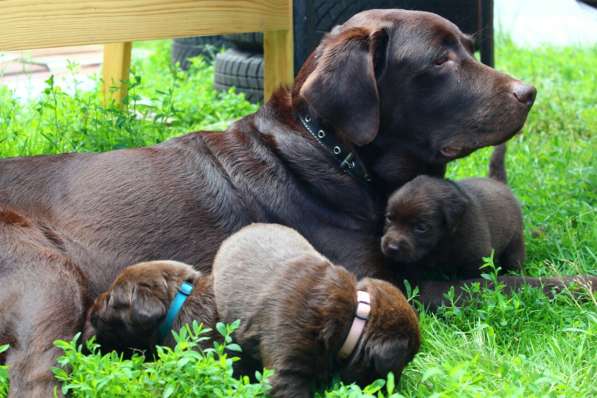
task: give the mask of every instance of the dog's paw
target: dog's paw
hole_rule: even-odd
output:
[[[186,281],[192,284],[201,275],[191,267],[185,264],[168,261],[156,261],[134,265],[127,268],[120,274],[109,290],[101,294],[95,301],[88,313],[88,320],[85,335],[90,336],[94,334],[104,351],[115,349],[121,351],[136,349],[144,350],[151,349],[159,342],[158,330],[166,315],[172,300],[182,282]]]

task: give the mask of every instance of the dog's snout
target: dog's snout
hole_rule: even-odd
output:
[[[390,241],[392,242],[387,243],[386,248],[387,254],[391,256],[395,256],[396,255],[400,252],[400,248],[399,244],[395,241]]]
[[[521,103],[529,107],[533,105],[536,97],[537,91],[535,87],[521,82],[515,82],[513,85],[512,91],[515,98]]]

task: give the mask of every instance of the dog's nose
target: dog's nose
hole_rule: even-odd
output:
[[[390,242],[386,245],[386,249],[387,255],[392,256],[394,256],[398,254],[400,250],[400,247],[398,243],[396,242]]]
[[[513,86],[513,94],[516,99],[521,103],[529,107],[533,105],[536,97],[537,91],[535,87],[531,85],[525,84],[521,82],[515,82]]]

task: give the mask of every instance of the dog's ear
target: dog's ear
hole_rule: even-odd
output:
[[[409,349],[409,343],[407,338],[395,338],[374,344],[370,347],[369,354],[369,359],[373,365],[377,374],[381,377],[385,378],[390,371],[393,372],[397,380],[398,380],[405,365],[412,359],[413,353]]]
[[[451,181],[445,181],[444,184],[446,184],[441,200],[442,207],[442,211],[447,228],[451,233],[455,231],[459,224],[466,209],[470,204],[470,199],[457,185],[457,184]]]
[[[360,146],[373,142],[378,132],[380,121],[380,108],[377,82],[385,67],[388,35],[384,29],[371,32],[363,28],[352,28],[339,33],[329,35],[324,41],[314,70],[307,78],[300,89],[299,94],[317,114],[351,142]]]
[[[130,306],[130,316],[131,322],[141,328],[154,329],[165,316],[171,301],[169,297],[161,297],[161,295],[149,288],[137,286],[134,290]]]

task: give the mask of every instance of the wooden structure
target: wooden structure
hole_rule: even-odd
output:
[[[0,51],[20,50],[90,44],[105,44],[103,75],[106,98],[112,97],[121,102],[126,94],[126,85],[120,83],[128,79],[133,41],[260,31],[264,33],[265,78],[264,94],[267,99],[278,86],[291,83],[293,79],[293,37],[292,0],[50,0],[0,0]]]

